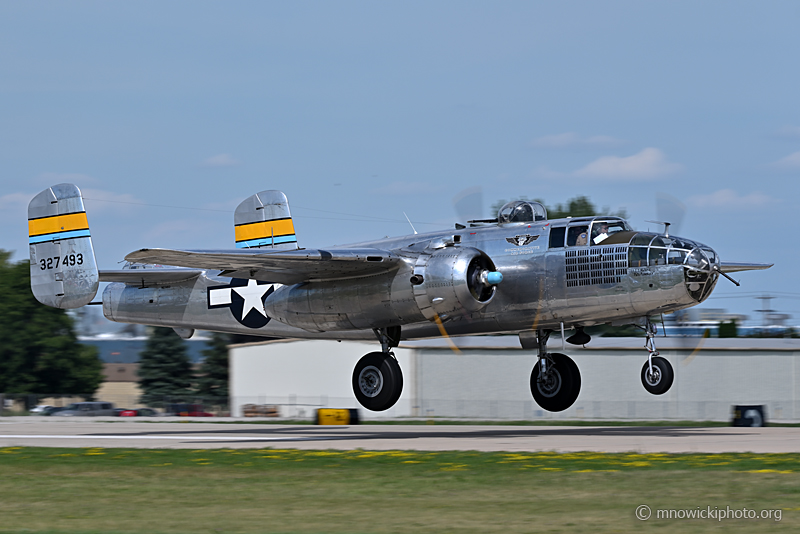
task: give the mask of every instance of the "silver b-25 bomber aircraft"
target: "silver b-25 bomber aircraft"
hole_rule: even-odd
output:
[[[234,211],[235,250],[201,250],[140,249],[127,255],[124,269],[98,271],[83,200],[75,184],[59,184],[35,195],[28,207],[31,281],[33,294],[41,303],[58,308],[76,308],[93,302],[101,282],[109,282],[102,294],[103,314],[112,321],[171,327],[182,337],[190,337],[196,329],[274,337],[349,340],[377,339],[382,349],[363,356],[353,371],[352,382],[355,398],[368,410],[383,411],[394,405],[402,392],[403,374],[391,350],[402,340],[487,333],[517,333],[523,348],[537,350],[538,358],[529,380],[534,400],[544,409],[557,413],[573,405],[580,391],[581,377],[577,364],[566,355],[547,351],[547,342],[552,331],[576,330],[566,341],[582,346],[591,340],[583,328],[597,324],[638,325],[645,330],[648,355],[640,375],[645,390],[658,396],[669,390],[675,376],[669,362],[658,355],[654,339],[657,330],[650,317],[697,305],[708,298],[719,278],[732,272],[768,268],[771,264],[722,262],[713,249],[693,240],[670,236],[667,223],[663,234],[635,231],[621,217],[599,216],[548,220],[545,208],[538,202],[518,201],[505,204],[494,219],[455,224],[455,231],[439,231],[321,249],[299,248],[286,196],[281,191],[265,190],[244,200]]]

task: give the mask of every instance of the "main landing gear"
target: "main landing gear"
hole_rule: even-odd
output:
[[[551,330],[536,330],[536,346],[538,353],[538,361],[534,367],[530,379],[530,388],[534,399],[540,407],[548,411],[555,412],[563,411],[570,407],[576,400],[580,391],[581,381],[579,369],[573,360],[564,354],[554,353],[547,353],[546,346]],[[527,348],[525,341],[521,336],[523,347]]]
[[[670,388],[674,379],[674,371],[669,361],[662,357],[660,357],[655,345],[654,339],[657,333],[657,326],[647,318],[645,326],[646,339],[645,346],[649,354],[648,360],[644,365],[641,372],[641,380],[644,387],[650,394],[659,395],[666,393]]]
[[[400,338],[400,327],[373,329],[381,343],[382,351],[368,353],[359,360],[353,372],[352,383],[355,396],[359,403],[365,408],[372,411],[384,411],[392,407],[397,401],[402,393],[403,383],[402,373],[398,363],[390,349],[398,346]]]

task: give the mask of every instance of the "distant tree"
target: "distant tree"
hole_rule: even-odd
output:
[[[10,253],[0,250],[0,393],[65,394],[92,397],[103,381],[102,364],[96,348],[78,342],[73,322],[64,310],[48,307],[37,302],[30,289],[30,266],[27,260],[16,263],[9,262]]]
[[[227,334],[214,332],[208,344],[208,348],[202,351],[204,359],[199,371],[197,393],[209,403],[219,405],[228,403],[229,389],[229,370],[228,347],[231,337]]]
[[[718,338],[734,338],[738,337],[738,330],[735,318],[729,321],[724,321],[719,323],[718,330]]]
[[[154,327],[147,340],[144,350],[140,353],[139,368],[138,372],[139,378],[138,383],[143,392],[140,398],[140,402],[152,406],[160,406],[169,401],[188,401],[193,395],[192,387],[193,377],[192,366],[183,340],[170,328]]]
[[[598,214],[596,209],[592,202],[585,196],[579,196],[569,200],[566,204],[557,204],[551,207],[547,207],[548,214],[548,218],[554,219],[568,217],[594,216]]]

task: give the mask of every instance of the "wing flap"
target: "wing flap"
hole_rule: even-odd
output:
[[[204,271],[193,269],[180,269],[145,268],[141,269],[101,270],[99,273],[100,282],[122,282],[143,287],[172,284],[190,280],[199,276]]]
[[[289,250],[267,253],[262,249],[218,250],[198,251],[163,249],[142,249],[127,255],[125,260],[137,263],[150,263],[186,267],[192,269],[219,270],[223,276],[242,278],[250,278],[284,284],[353,278],[378,274],[395,269],[402,259],[388,251],[377,249],[338,249],[330,250],[308,249]]]

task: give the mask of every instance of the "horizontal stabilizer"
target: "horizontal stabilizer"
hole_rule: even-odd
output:
[[[194,269],[220,270],[223,276],[253,279],[284,284],[353,278],[378,274],[397,268],[401,259],[388,251],[377,249],[342,249],[326,250],[304,249],[280,251],[271,253],[261,249],[219,250],[198,251],[159,249],[143,249],[127,254],[125,260],[132,262],[179,266]]]
[[[46,189],[34,197],[28,207],[31,285],[32,292],[38,301],[48,306],[65,309],[78,308],[92,301],[98,289],[98,272],[87,217],[80,191],[74,184],[59,184]]]
[[[775,264],[752,263],[732,262],[722,262],[719,269],[724,273],[728,273],[753,270],[763,270],[771,267]]]

